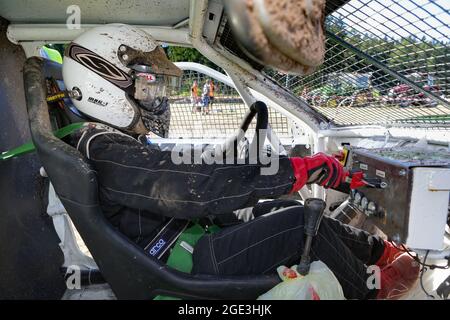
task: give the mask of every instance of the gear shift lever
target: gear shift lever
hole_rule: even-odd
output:
[[[310,198],[305,200],[304,207],[304,231],[306,235],[306,239],[300,263],[297,267],[297,271],[303,276],[309,274],[310,264],[310,251],[312,243],[313,238],[317,235],[318,229],[323,216],[326,204],[323,200],[316,198]]]

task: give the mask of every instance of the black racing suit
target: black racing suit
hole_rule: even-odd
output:
[[[295,179],[289,158],[279,157],[279,171],[273,175],[260,175],[260,164],[173,164],[170,151],[162,151],[156,146],[143,144],[132,137],[102,125],[92,124],[89,129],[83,129],[72,136],[72,144],[89,159],[98,175],[100,201],[103,210],[112,224],[136,243],[143,247],[156,235],[171,217],[186,219],[213,217],[228,219],[236,209],[250,208],[255,218],[248,222],[236,224],[223,228],[218,232],[203,236],[194,248],[192,273],[223,275],[244,275],[274,273],[278,266],[298,263],[304,239],[303,230],[303,207],[293,200],[277,200],[258,203],[259,199],[274,199],[290,192]],[[366,265],[376,264],[384,249],[383,240],[360,230],[344,225],[333,219],[324,217],[312,248],[312,260],[321,260],[333,271],[342,286],[346,298],[357,299],[373,297],[375,292],[367,287]]]

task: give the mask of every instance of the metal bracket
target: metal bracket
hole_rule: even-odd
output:
[[[213,44],[216,38],[220,23],[223,10],[223,4],[215,1],[210,1],[208,7],[208,12],[207,10],[203,30],[203,35],[209,44]]]

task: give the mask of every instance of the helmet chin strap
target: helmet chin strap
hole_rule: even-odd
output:
[[[167,111],[169,107],[168,103],[168,99],[165,97],[157,97],[151,102],[143,101],[139,103],[140,108],[153,114],[154,115],[160,115]]]
[[[167,97],[158,97],[150,103],[141,103],[140,108],[142,123],[148,130],[161,137],[167,137],[169,132],[170,118],[170,108],[169,103]]]

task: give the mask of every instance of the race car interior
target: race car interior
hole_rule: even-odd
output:
[[[349,19],[356,19],[363,6],[360,0],[328,0],[325,8],[326,46],[323,64],[311,65],[304,75],[284,74],[275,69],[276,60],[264,65],[264,54],[243,30],[239,21],[248,17],[236,15],[241,1],[202,0],[170,1],[179,22],[162,22],[164,3],[151,1],[157,9],[154,16],[142,24],[135,6],[136,16],[120,17],[90,17],[92,25],[108,22],[136,24],[153,34],[165,47],[194,48],[208,63],[177,61],[176,65],[184,72],[178,90],[168,97],[172,107],[168,137],[149,134],[147,139],[164,150],[170,150],[180,142],[202,150],[220,150],[226,154],[232,149],[236,157],[247,158],[254,154],[277,154],[289,156],[307,156],[319,152],[333,153],[351,174],[345,186],[326,190],[318,186],[306,186],[296,194],[284,196],[305,205],[319,224],[321,215],[329,216],[412,249],[418,254],[417,260],[422,267],[420,283],[406,298],[419,299],[430,297],[442,299],[449,297],[450,231],[450,117],[448,72],[450,65],[447,51],[446,71],[440,71],[436,57],[433,77],[439,80],[439,89],[427,89],[418,83],[432,76],[422,75],[420,81],[407,75],[406,70],[412,65],[411,61],[395,60],[392,68],[386,52],[395,52],[394,48],[378,53],[364,45],[364,23],[359,29],[355,21],[350,24],[358,38],[337,28]],[[44,213],[51,217],[63,258],[54,259],[61,265],[59,277],[66,280],[75,272],[81,272],[83,290],[49,289],[49,297],[62,295],[64,299],[152,299],[163,296],[185,299],[255,299],[281,281],[277,275],[231,276],[192,275],[174,269],[148,254],[110,224],[100,209],[97,177],[88,161],[74,148],[63,141],[72,129],[81,127],[86,119],[70,101],[71,93],[64,87],[61,64],[38,56],[39,49],[46,44],[67,44],[82,32],[78,29],[66,29],[60,21],[48,24],[44,14],[41,20],[30,24],[17,8],[0,5],[0,16],[10,20],[5,31],[10,42],[5,50],[12,52],[20,45],[23,49],[23,75],[25,103],[22,118],[29,123],[32,147],[1,154],[6,160],[36,150],[36,164],[29,176],[39,177],[50,190],[44,194]],[[210,78],[216,85],[216,96],[207,116],[203,114],[198,102],[189,93],[193,82],[203,83]],[[374,35],[378,40],[391,34],[381,27]],[[387,9],[382,0],[369,0],[371,4]],[[320,205],[311,202],[310,198],[323,199]],[[448,50],[448,37],[444,46],[435,50]],[[404,59],[409,55],[403,51],[396,53]],[[81,266],[81,270],[70,269],[74,265]],[[385,45],[375,42],[374,48]],[[408,88],[399,89],[399,82]]]

